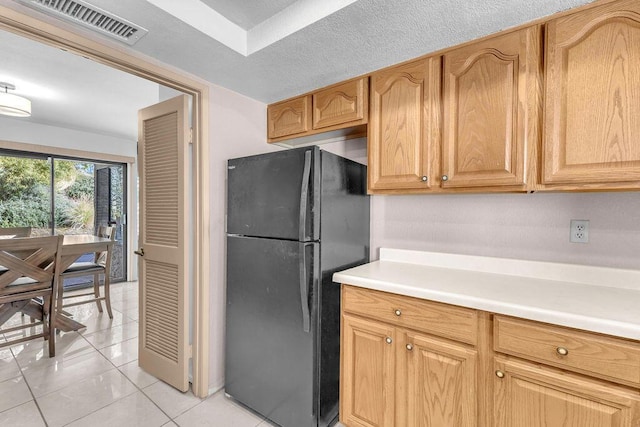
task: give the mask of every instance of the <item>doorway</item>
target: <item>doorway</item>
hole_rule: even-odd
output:
[[[209,89],[207,84],[150,62],[132,53],[126,53],[120,48],[109,47],[98,40],[74,33],[63,24],[53,25],[5,6],[0,6],[0,28],[76,54],[193,96],[193,193],[194,212],[191,220],[193,227],[193,245],[190,249],[190,258],[193,264],[193,311],[194,323],[192,356],[193,354],[193,392],[202,398],[208,394],[208,316],[209,300],[208,296],[209,276],[208,266],[209,254],[209,218],[208,137],[208,95]]]

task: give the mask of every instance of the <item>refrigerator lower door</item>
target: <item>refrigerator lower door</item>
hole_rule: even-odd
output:
[[[225,393],[283,427],[305,427],[317,425],[316,380],[315,316],[314,289],[317,285],[316,266],[313,266],[319,244],[281,240],[227,236],[227,279]]]

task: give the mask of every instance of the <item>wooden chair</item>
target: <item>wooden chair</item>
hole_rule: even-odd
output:
[[[31,231],[31,227],[11,227],[9,228],[0,228],[0,238],[13,238],[30,237]],[[0,264],[0,274],[8,270]]]
[[[49,357],[55,356],[55,333],[56,311],[55,298],[59,284],[59,273],[57,269],[60,264],[60,260],[63,236],[50,236],[48,237],[0,239],[0,265],[5,266],[5,271],[0,274],[0,325],[5,324],[16,312],[22,312],[41,322],[24,324],[6,329],[0,329],[0,333],[6,334],[18,330],[30,328],[42,324],[42,333],[31,335],[0,343],[0,347],[6,346],[42,337],[49,342]]]
[[[21,238],[22,237],[30,237],[31,231],[31,227],[13,227],[11,228],[0,228],[0,236],[7,237]]]
[[[61,278],[79,277],[93,275],[93,282],[94,288],[93,293],[86,293],[63,296],[64,290],[62,279],[58,292],[58,302],[59,306],[65,308],[88,303],[95,302],[98,308],[99,312],[103,312],[101,301],[104,299],[109,318],[113,318],[110,301],[110,290],[109,292],[110,278],[111,250],[101,252],[95,252],[93,262],[75,262],[70,266],[61,274]],[[99,237],[108,238],[114,241],[115,235],[115,227],[99,226],[96,235]],[[85,297],[90,296],[94,298],[85,299],[68,303],[63,303],[63,299]],[[101,296],[99,288],[100,284],[100,274],[104,275],[104,296]]]

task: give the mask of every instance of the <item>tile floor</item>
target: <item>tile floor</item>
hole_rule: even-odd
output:
[[[273,425],[261,417],[226,398],[221,391],[203,400],[196,397],[190,392],[182,393],[144,372],[137,366],[138,304],[137,283],[131,282],[112,285],[112,305],[114,317],[111,321],[105,313],[99,313],[94,303],[69,308],[75,319],[88,326],[79,332],[61,333],[56,342],[56,357],[49,359],[46,343],[40,339],[0,349],[0,426],[47,426],[51,427],[66,426],[174,426],[265,427]],[[18,314],[9,321],[13,324],[27,321]],[[6,339],[0,334],[0,340]]]

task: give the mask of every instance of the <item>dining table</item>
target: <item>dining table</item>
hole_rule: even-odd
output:
[[[58,271],[63,272],[68,268],[83,255],[87,253],[100,252],[110,250],[115,241],[110,239],[88,234],[79,234],[77,235],[65,235],[63,241],[61,259],[61,264]],[[62,306],[58,308],[55,324],[55,327],[65,332],[76,331],[85,328],[85,325],[73,319],[70,313],[62,310]],[[63,287],[63,282],[58,284]]]

